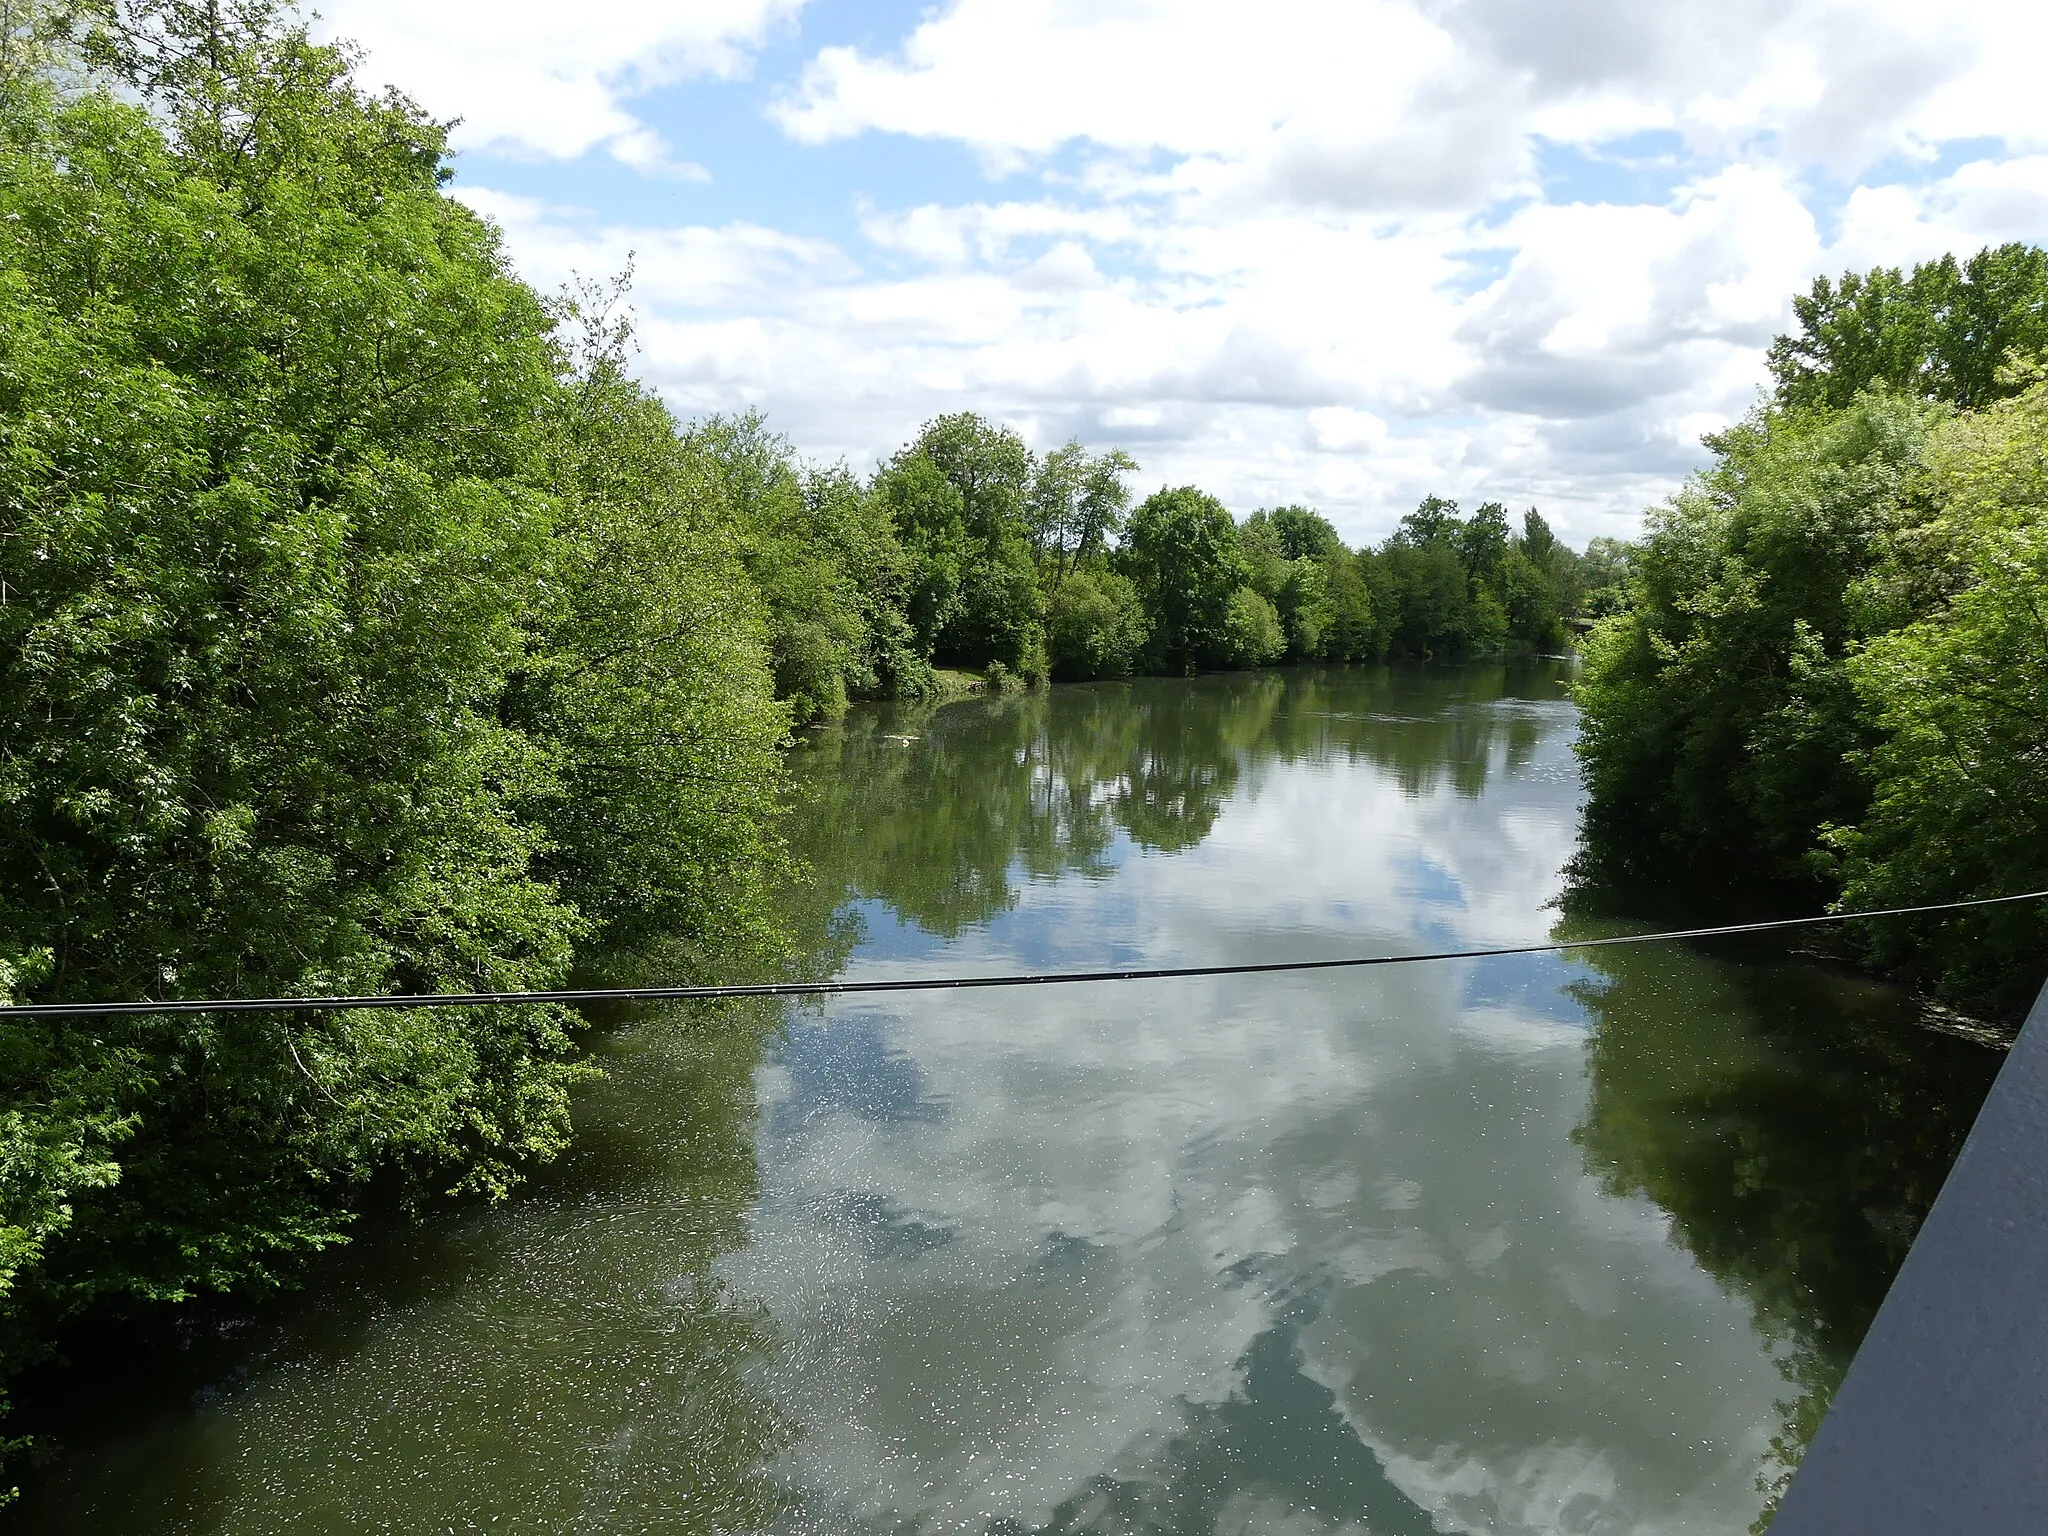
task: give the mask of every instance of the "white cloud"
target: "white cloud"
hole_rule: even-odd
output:
[[[870,463],[938,410],[979,408],[1049,443],[1074,434],[1131,448],[1154,480],[1202,482],[1240,511],[1285,500],[1320,503],[1352,537],[1376,536],[1425,492],[1540,502],[1570,537],[1622,532],[1701,455],[1696,436],[1741,414],[1764,382],[1763,348],[1815,274],[2040,236],[2048,224],[2048,107],[2020,72],[2048,22],[1989,2],[1931,9],[1908,0],[1366,0],[1274,0],[1251,13],[1217,0],[953,0],[897,36],[814,49],[792,79],[764,81],[754,95],[797,159],[864,137],[906,136],[963,146],[998,177],[975,196],[939,199],[891,160],[845,183],[844,215],[822,222],[811,190],[799,236],[771,169],[723,167],[712,145],[669,146],[630,110],[638,93],[687,74],[734,77],[799,0],[724,0],[674,15],[617,4],[571,20],[533,8],[477,25],[464,4],[416,18],[385,0],[360,0],[338,20],[413,61],[403,78],[436,83],[432,104],[472,116],[472,140],[535,156],[607,150],[635,168],[757,192],[759,213],[681,228],[614,204],[602,219],[468,193],[506,224],[514,254],[539,279],[615,268],[637,250],[648,376],[687,412],[760,405],[808,451]],[[1975,156],[1959,168],[1939,146],[1961,138]]]
[[[1838,244],[1844,266],[1899,265],[2012,240],[2041,242],[2048,233],[2048,156],[2037,155],[2004,160],[1978,160],[1967,163],[1948,176],[1923,184],[1857,188],[1845,201]]]
[[[616,228],[588,226],[580,211],[486,188],[458,187],[454,195],[501,226],[517,250],[526,276],[544,289],[555,289],[575,275],[601,277],[634,267],[634,294],[643,306],[717,309],[758,304],[762,293],[818,286],[847,278],[855,270],[844,254],[828,242],[794,236],[757,225]]]
[[[654,0],[589,0],[574,7],[534,0],[494,0],[487,5],[455,0],[329,0],[323,31],[356,41],[368,51],[367,77],[397,83],[437,115],[464,119],[454,138],[457,146],[534,159],[572,159],[602,145],[632,168],[689,176],[694,167],[674,164],[660,137],[625,106],[633,96],[694,76],[734,77],[745,73],[751,54],[775,27],[792,22],[804,0],[692,0],[679,6]]]
[[[1797,157],[1848,169],[1936,137],[2042,131],[2026,87],[1984,102],[1967,86],[1988,69],[2012,74],[2013,8],[1988,1],[1934,10],[1903,0],[1641,4],[1634,0],[1377,0],[1337,7],[1322,0],[1274,0],[1250,12],[1225,0],[1133,0],[1085,7],[1058,0],[960,0],[928,18],[890,55],[826,47],[775,110],[789,133],[811,143],[878,131],[960,141],[1011,167],[1075,141],[1126,153],[1164,152],[1189,161],[1183,175],[1201,185],[1252,177],[1269,196],[1313,204],[1406,206],[1470,200],[1521,175],[1531,132],[1585,144],[1646,127],[1673,128],[1695,142],[1733,147],[1768,134]],[[2020,21],[2029,38],[2043,31],[2039,20]]]
[[[1380,448],[1387,440],[1387,428],[1384,420],[1370,412],[1349,407],[1334,406],[1311,409],[1306,415],[1315,447],[1329,452],[1344,453]]]

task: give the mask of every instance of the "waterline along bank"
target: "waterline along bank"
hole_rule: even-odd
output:
[[[366,1233],[300,1297],[191,1331],[117,1411],[86,1392],[12,1521],[35,1531],[542,1529],[1176,1531],[1243,1525],[1545,1531],[1576,1525],[1744,1531],[1820,1414],[1999,1062],[1997,1052],[1921,1029],[1903,993],[1760,936],[1369,971],[835,998],[764,1017],[662,1004],[600,1039],[607,1077],[578,1091],[579,1136],[560,1166],[502,1208]],[[798,849],[815,871],[787,919],[847,979],[1240,962],[1317,952],[1475,948],[1576,936],[1557,908],[1580,806],[1563,669],[1542,664],[1298,671],[1105,684],[855,712],[801,749]]]

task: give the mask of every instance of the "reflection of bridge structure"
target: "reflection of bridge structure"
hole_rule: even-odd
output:
[[[1775,1536],[1905,1536],[1947,1531],[1976,1536],[2040,1536],[2048,1531],[2048,986],[2044,989],[1810,1447],[1771,1527]]]

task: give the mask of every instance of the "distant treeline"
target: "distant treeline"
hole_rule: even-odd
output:
[[[934,664],[1033,682],[1247,667],[1286,661],[1366,661],[1391,656],[1456,659],[1565,645],[1566,619],[1618,606],[1627,546],[1600,539],[1583,555],[1563,545],[1533,507],[1513,526],[1504,507],[1490,502],[1464,517],[1457,503],[1430,496],[1377,549],[1349,550],[1325,516],[1300,506],[1258,511],[1240,523],[1213,497],[1193,487],[1161,489],[1132,508],[1127,482],[1138,466],[1122,452],[1093,453],[1075,442],[1039,457],[1015,432],[969,412],[936,418],[863,484],[842,469],[808,468],[754,416],[708,421],[685,435],[706,457],[748,530],[749,565],[767,602],[777,689],[803,719],[835,714],[849,698],[917,694]]]
[[[1794,304],[1800,329],[1771,348],[1777,392],[1740,424],[1707,440],[1715,461],[1656,511],[1630,561],[1626,609],[1591,635],[1580,693],[1589,791],[1587,872],[1682,874],[1688,883],[1779,882],[1850,910],[2007,894],[2048,887],[2048,341],[2048,251],[2012,243],[1971,256],[1820,281]],[[1855,929],[1869,956],[1979,1005],[2017,1013],[2048,972],[2048,908],[2035,904]]]

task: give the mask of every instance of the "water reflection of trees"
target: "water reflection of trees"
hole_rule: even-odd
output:
[[[510,1205],[462,1221],[365,1233],[310,1292],[216,1337],[197,1339],[147,1371],[132,1357],[108,1364],[140,1389],[125,1409],[99,1394],[81,1402],[75,1447],[23,1501],[24,1530],[134,1532],[300,1529],[325,1522],[360,1530],[581,1529],[691,1533],[757,1529],[775,1519],[785,1497],[767,1469],[797,1431],[751,1376],[780,1343],[766,1310],[723,1283],[713,1266],[746,1240],[745,1215],[757,1197],[754,1076],[765,1018],[736,1012],[618,1030],[596,1042],[616,1070],[582,1097],[577,1142],[565,1160]]]
[[[1661,946],[1583,952],[1600,975],[1573,988],[1595,1022],[1589,1049],[1590,1103],[1576,1136],[1593,1171],[1613,1194],[1647,1196],[1669,1214],[1673,1234],[1712,1276],[1748,1299],[1760,1330],[1781,1342],[1780,1365],[1794,1393],[1784,1404],[1769,1489],[1774,1499],[1814,1431],[1946,1174],[2000,1062],[1997,1052],[1916,1027],[1913,1005],[1894,989],[1806,962],[1736,964]]]
[[[1320,669],[1097,685],[969,701],[937,708],[900,705],[857,710],[840,724],[814,733],[797,759],[805,790],[795,840],[812,862],[822,890],[885,901],[904,917],[944,937],[997,915],[1014,901],[1016,879],[1070,873],[1107,875],[1119,835],[1141,850],[1176,852],[1203,842],[1233,795],[1254,793],[1275,764],[1354,762],[1382,771],[1412,797],[1444,787],[1477,798],[1497,763],[1520,769],[1555,723],[1527,705],[1559,698],[1558,670],[1539,666]]]
[[[1396,1485],[1341,1411],[1335,1393],[1300,1370],[1296,1340],[1321,1298],[1296,1295],[1238,1361],[1241,1386],[1220,1402],[1187,1405],[1182,1430],[1163,1447],[1155,1465],[1135,1476],[1100,1475],[1060,1505],[1038,1536],[1165,1536],[1232,1531],[1366,1531],[1378,1536],[1429,1536],[1438,1528],[1427,1513]],[[1025,1536],[1026,1527],[1008,1520],[991,1524],[987,1536]]]

